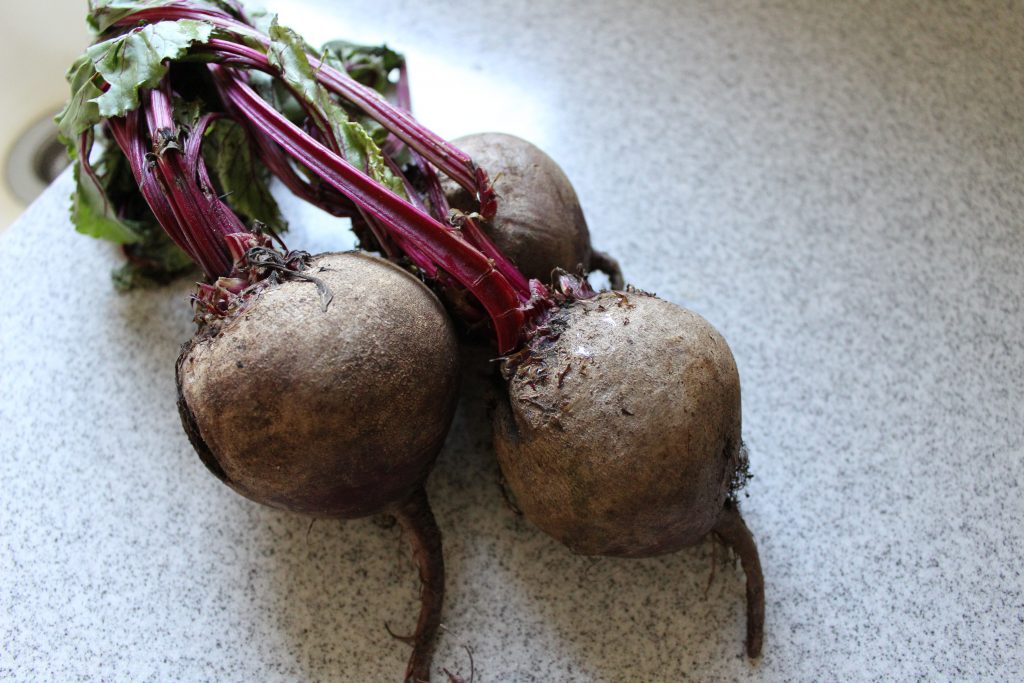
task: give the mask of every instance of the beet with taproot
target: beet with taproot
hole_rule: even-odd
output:
[[[734,358],[724,338],[702,316],[641,291],[607,292],[574,301],[556,310],[546,322],[547,332],[536,336],[521,350],[504,361],[508,399],[498,403],[494,419],[494,442],[506,489],[526,518],[578,554],[620,557],[647,557],[673,552],[713,534],[737,552],[747,573],[748,615],[747,651],[756,658],[762,647],[764,601],[760,562],[753,539],[739,514],[735,494],[747,477],[747,458],[741,436],[740,382]]]

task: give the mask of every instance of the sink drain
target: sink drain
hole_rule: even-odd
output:
[[[70,162],[63,144],[58,140],[58,129],[53,120],[53,113],[37,121],[14,142],[5,164],[5,179],[13,194],[26,204],[30,203],[68,166]]]

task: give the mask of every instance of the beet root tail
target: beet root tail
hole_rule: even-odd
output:
[[[624,280],[620,266],[616,259],[612,258],[609,254],[593,249],[591,257],[591,265],[593,269],[605,273],[609,278],[610,289],[617,291],[623,290],[625,286]]]
[[[727,503],[724,511],[713,531],[722,541],[736,553],[740,560],[746,576],[747,618],[747,638],[746,643],[748,657],[755,658],[760,656],[762,650],[765,612],[764,581],[758,551],[753,537],[745,523],[735,503]]]
[[[444,588],[444,566],[440,531],[437,526],[425,491],[422,485],[394,510],[395,517],[402,526],[412,545],[414,559],[418,567],[421,584],[420,596],[421,608],[415,631],[409,639],[414,648],[406,669],[405,683],[420,683],[429,681],[432,657],[437,634],[440,627]]]

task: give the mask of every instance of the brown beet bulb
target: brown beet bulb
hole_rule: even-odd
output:
[[[487,171],[499,199],[496,216],[480,225],[502,253],[510,258],[527,278],[550,282],[553,269],[558,268],[574,273],[581,267],[585,273],[595,269],[608,273],[614,288],[622,288],[622,277],[617,263],[605,254],[592,249],[588,227],[576,193],[567,176],[555,161],[539,148],[523,139],[503,133],[480,133],[457,138],[452,143],[471,157],[476,165]],[[468,191],[445,177],[442,186],[450,206],[467,214],[477,210],[476,199]]]
[[[435,296],[413,276],[383,259],[355,252],[317,256],[303,274],[317,278],[334,295],[325,311],[316,285],[303,279],[289,279],[265,289],[238,315],[198,335],[184,347],[178,362],[179,408],[191,441],[210,470],[240,494],[266,505],[321,517],[354,518],[381,512],[393,513],[409,532],[423,583],[423,604],[407,680],[428,680],[430,652],[439,623],[444,580],[440,538],[422,486],[448,431],[456,404],[458,384],[457,342],[449,318]]]
[[[747,469],[741,438],[740,383],[734,359],[723,337],[703,318],[674,304],[640,292],[606,292],[590,299],[580,299],[557,311],[548,323],[553,334],[535,337],[526,351],[506,361],[509,400],[495,413],[495,449],[508,487],[526,518],[579,554],[641,558],[676,551],[714,533],[738,552],[748,573],[748,650],[753,657],[760,651],[763,616],[763,591],[756,549],[731,496]]]

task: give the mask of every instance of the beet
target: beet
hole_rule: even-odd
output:
[[[182,410],[187,412],[197,446],[209,454],[211,469],[236,491],[260,503],[313,515],[348,518],[369,515],[403,498],[423,482],[445,437],[456,404],[458,381],[457,347],[449,319],[435,297],[411,275],[382,259],[359,253],[321,255],[307,268],[335,294],[325,313],[315,286],[300,280],[286,281],[265,291],[239,316],[186,345],[177,365]]]
[[[760,651],[763,596],[757,552],[735,507],[734,489],[745,480],[746,458],[741,439],[740,383],[734,359],[723,337],[698,314],[638,291],[604,293],[575,301],[555,311],[547,322],[549,333],[535,336],[525,350],[505,360],[509,399],[495,412],[494,441],[504,480],[518,507],[535,524],[579,554],[625,557],[642,557],[668,553],[696,543],[713,531],[736,550],[754,579],[750,586],[748,650],[753,657]]]
[[[423,604],[406,679],[427,680],[433,641],[439,626],[444,574],[439,534],[422,485],[445,439],[456,405],[459,373],[455,332],[441,304],[425,286],[404,270],[380,258],[357,252],[319,255],[302,273],[318,280],[334,295],[325,311],[319,289],[304,279],[289,279],[266,288],[239,314],[199,332],[182,350],[177,366],[180,412],[187,433],[207,467],[233,489],[258,503],[321,517],[352,518],[383,512],[394,514],[408,531],[423,582]]]
[[[351,518],[386,509],[411,530],[425,590],[407,680],[429,676],[429,649],[439,624],[443,572],[438,534],[421,486],[450,419],[453,401],[446,368],[456,344],[440,307],[409,275],[417,295],[389,297],[385,264],[362,257],[326,257],[328,269],[306,268],[306,254],[290,251],[271,229],[241,219],[273,214],[250,164],[230,159],[232,189],[216,188],[201,153],[204,140],[217,136],[222,150],[252,149],[261,165],[296,193],[338,215],[358,216],[383,253],[433,284],[469,328],[491,330],[509,382],[509,399],[496,415],[496,446],[507,482],[528,517],[579,553],[636,557],[671,552],[713,534],[737,551],[747,573],[748,653],[760,652],[765,598],[756,548],[736,505],[735,492],[746,476],[736,368],[725,341],[700,317],[632,289],[596,295],[582,276],[592,266],[606,270],[615,289],[622,276],[592,248],[575,193],[553,161],[521,141],[501,135],[475,151],[476,163],[411,118],[403,68],[399,67],[397,107],[344,73],[345,62],[311,55],[299,36],[275,24],[266,35],[235,10],[185,2],[139,7],[114,17],[107,27],[119,47],[87,53],[72,71],[75,95],[62,120],[65,138],[75,139],[80,168],[95,186],[104,182],[87,161],[98,123],[125,156],[138,190],[168,237],[201,267],[206,278],[193,300],[206,326],[178,361],[182,418],[195,446],[213,472],[243,494],[270,505],[317,515]],[[188,61],[215,96],[191,108],[174,106],[180,96],[165,76],[168,62]],[[456,181],[473,201],[453,201],[467,213],[446,214],[441,175]],[[295,101],[288,117],[264,97],[266,78]],[[388,131],[382,149],[370,133],[349,116],[368,117]],[[337,274],[351,258],[377,264],[357,278]],[[430,301],[430,324],[418,320],[423,305],[402,306],[417,297]],[[113,215],[100,224],[124,242],[125,233]],[[103,194],[83,216],[107,212]],[[231,121],[242,137],[209,129]],[[323,291],[334,291],[339,301],[330,311]],[[92,105],[101,93],[107,119]],[[426,341],[446,327],[446,342]],[[155,21],[165,37],[154,47]],[[148,73],[144,89],[131,77]]]
[[[556,267],[570,272],[601,270],[609,275],[613,288],[622,288],[622,277],[617,263],[604,253],[593,250],[587,223],[575,191],[565,173],[551,157],[530,142],[511,135],[491,132],[469,135],[453,140],[453,144],[466,153],[489,175],[499,199],[495,216],[480,225],[500,251],[511,259],[526,277],[548,283]],[[470,192],[450,179],[441,182],[450,206],[467,214],[477,210],[477,200]]]

